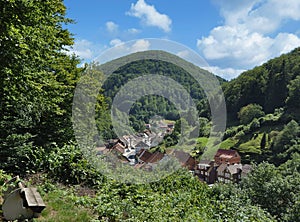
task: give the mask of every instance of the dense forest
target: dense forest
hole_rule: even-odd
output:
[[[253,165],[253,171],[238,184],[225,184],[219,183],[209,187],[194,177],[186,170],[182,169],[158,181],[145,184],[123,184],[104,175],[86,159],[76,142],[72,124],[72,105],[75,88],[81,77],[92,75],[104,75],[95,63],[79,69],[80,58],[68,54],[67,49],[75,43],[72,35],[63,24],[74,22],[66,17],[66,9],[62,0],[47,0],[43,1],[27,0],[0,0],[0,31],[0,159],[0,197],[6,190],[5,181],[19,174],[29,186],[37,186],[47,206],[40,218],[33,221],[300,221],[300,128],[299,124],[300,66],[300,48],[272,60],[258,67],[243,73],[234,80],[228,82],[218,78],[224,90],[228,114],[228,124],[223,140],[218,144],[221,148],[238,150],[242,157],[242,161]],[[211,123],[209,107],[202,90],[189,74],[175,65],[163,61],[142,59],[121,67],[110,76],[99,91],[95,108],[97,127],[106,133],[103,138],[114,138],[109,113],[112,99],[125,82],[142,74],[163,73],[177,81],[190,93],[197,106],[200,122],[200,131],[196,146],[190,151],[197,158],[201,158],[201,152],[192,152],[205,149]],[[134,128],[140,131],[153,114],[157,114],[182,124],[175,108],[169,101],[159,96],[146,96],[137,101],[131,109],[131,121]]]
[[[110,75],[107,78],[103,84],[102,88],[108,107],[111,107],[114,98],[122,86],[123,86],[131,80],[146,75],[154,75],[156,74],[168,77],[174,80],[182,86],[191,97],[201,117],[210,118],[210,112],[207,99],[203,90],[197,81],[184,69],[172,63],[160,60],[146,59],[135,61],[120,67]],[[180,120],[179,111],[184,112],[187,116],[189,111],[188,107],[176,107],[169,99],[159,95],[152,95],[143,96],[133,104],[130,110],[130,118],[131,124],[136,131],[139,132],[143,130],[145,126],[153,116],[158,115],[168,120]],[[181,92],[178,87],[173,86],[171,82],[167,81],[163,85],[167,90],[167,94],[175,98],[182,98],[184,93]],[[147,83],[141,81],[138,86],[140,89],[147,88]],[[159,53],[166,57],[171,56],[169,53],[157,51],[153,51],[152,53]],[[212,75],[212,74],[199,68],[197,69],[205,75]],[[159,91],[161,87],[159,82],[155,85],[151,84]],[[94,70],[100,70],[103,68],[94,64],[93,67]],[[225,80],[219,77],[217,77],[221,84],[225,82]],[[131,55],[120,59],[128,60],[133,56]],[[134,89],[133,89],[126,94],[134,93]],[[118,63],[118,60],[110,62],[113,63]],[[145,91],[145,95],[149,92]],[[135,53],[138,55],[141,53]]]

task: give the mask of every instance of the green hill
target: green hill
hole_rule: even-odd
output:
[[[146,75],[161,75],[170,78],[180,85],[192,98],[199,112],[200,116],[208,118],[210,117],[210,112],[205,94],[202,86],[200,86],[198,81],[192,76],[190,70],[194,70],[191,72],[197,72],[204,85],[213,78],[223,84],[225,80],[184,60],[179,57],[163,51],[154,51],[140,52],[131,54],[112,61],[100,66],[101,65],[96,65],[93,69],[101,70],[107,77],[102,86],[104,95],[109,106],[111,105],[116,95],[125,84],[138,77],[142,77]],[[132,106],[130,110],[130,120],[133,127],[136,131],[142,130],[144,124],[149,122],[150,118],[156,115],[159,115],[169,120],[178,120],[179,116],[178,109],[182,108],[184,112],[188,112],[188,107],[177,107],[169,100],[160,95],[146,95],[147,83],[142,81],[139,84],[139,89],[143,89],[145,96],[140,97]],[[165,91],[169,96],[175,100],[178,98],[185,100],[184,95],[177,86],[171,85],[174,83],[170,81],[165,81],[162,88],[161,83],[152,82],[151,85],[159,91]],[[134,90],[130,90],[127,94],[127,96],[136,94]],[[180,63],[183,67],[176,65]]]
[[[300,47],[291,52],[269,61],[262,65],[243,73],[238,77],[229,82],[224,84],[224,91],[228,113],[229,120],[223,143],[220,146],[224,148],[233,148],[239,150],[242,155],[245,162],[256,161],[268,161],[279,165],[289,159],[293,153],[300,151],[299,146],[299,106],[300,102],[299,98],[300,92]]]
[[[292,100],[296,98],[290,98],[292,92],[289,90],[291,83],[295,85],[294,80],[298,78],[299,80],[300,68],[300,47],[291,52],[269,61],[264,64],[253,69],[245,72],[236,78],[225,84],[224,89],[228,113],[233,119],[237,119],[237,112],[244,106],[253,103],[261,105],[266,113],[273,113],[276,108],[294,108],[300,106]]]

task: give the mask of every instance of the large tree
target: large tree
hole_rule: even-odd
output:
[[[65,17],[66,9],[62,0],[0,0],[0,7],[0,114],[0,151],[1,167],[11,169],[16,165],[20,166],[21,158],[32,145],[46,145],[52,142],[64,143],[73,138],[71,119],[72,98],[75,85],[81,70],[77,67],[79,60],[75,57],[66,55],[66,47],[73,45],[73,39],[69,32],[63,25],[72,21]]]

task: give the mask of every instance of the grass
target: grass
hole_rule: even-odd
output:
[[[45,221],[50,222],[73,222],[92,221],[92,220],[96,221],[91,209],[81,206],[77,206],[72,198],[73,194],[68,191],[56,189],[50,192],[43,195],[43,199],[47,207],[42,211],[40,218],[34,219],[35,222]]]
[[[239,151],[245,153],[245,152],[250,153],[254,153],[261,154],[261,147],[260,147],[262,136],[263,138],[263,133],[259,133],[257,136],[253,136],[250,140],[246,142],[241,144],[237,147]]]
[[[235,146],[238,141],[232,138],[229,138],[221,142],[220,146],[218,147],[221,149],[229,149]]]
[[[201,137],[197,138],[197,143],[198,143],[202,146],[206,146],[207,142],[208,142],[208,138],[206,137]]]

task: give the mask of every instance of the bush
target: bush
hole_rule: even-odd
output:
[[[249,104],[249,105],[242,107],[238,114],[238,118],[240,119],[240,123],[243,124],[247,124],[251,122],[254,118],[258,118],[264,116],[265,114],[261,106],[257,104]]]
[[[104,178],[100,172],[90,164],[86,158],[84,157],[82,152],[77,145],[73,144],[67,144],[60,148],[57,145],[53,144],[49,152],[42,148],[39,148],[32,150],[31,154],[27,156],[29,165],[28,166],[28,172],[32,172],[35,173],[39,171],[47,173],[49,177],[63,183],[72,184],[79,184],[83,183],[91,186],[99,184]]]

